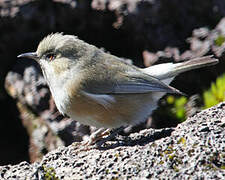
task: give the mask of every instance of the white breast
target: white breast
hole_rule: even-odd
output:
[[[43,73],[44,76],[48,84],[53,97],[58,110],[59,110],[60,113],[65,114],[67,113],[67,106],[69,102],[69,97],[67,92],[65,88],[65,84],[67,83],[66,78],[65,80],[66,73],[70,73],[68,72],[64,72],[59,75],[58,77],[56,73],[54,73],[54,69],[49,64],[49,63],[44,60],[40,60],[40,63],[42,67]]]

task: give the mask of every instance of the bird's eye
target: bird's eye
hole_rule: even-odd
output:
[[[50,53],[46,55],[46,58],[51,61],[55,59],[55,54],[51,53]]]

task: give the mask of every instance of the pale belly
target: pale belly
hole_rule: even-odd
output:
[[[157,107],[157,101],[166,93],[156,92],[150,92],[152,93],[144,94],[118,95],[113,95],[114,101],[110,105],[106,107],[93,100],[82,96],[74,98],[68,107],[66,113],[73,119],[83,124],[93,126],[100,128],[102,127],[107,128],[116,128],[122,126],[138,124],[146,120],[146,119]]]

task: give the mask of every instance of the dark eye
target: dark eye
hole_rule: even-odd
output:
[[[50,61],[54,60],[56,56],[55,55],[54,53],[50,53],[46,55],[46,59],[48,59]]]

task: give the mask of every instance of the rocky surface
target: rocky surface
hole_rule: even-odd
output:
[[[166,177],[169,179],[224,179],[225,177],[225,122],[225,102],[201,112],[189,118],[183,123],[174,128],[168,128],[156,130],[150,129],[143,130],[139,133],[135,133],[128,136],[119,136],[112,141],[108,141],[100,147],[93,147],[85,148],[78,143],[75,143],[67,147],[61,147],[51,152],[44,156],[40,163],[35,163],[31,164],[24,162],[13,166],[9,165],[0,167],[0,177],[4,179],[43,179],[47,177],[52,177],[52,179],[119,179],[138,179],[142,178],[147,179],[152,178],[163,179]]]
[[[217,0],[204,1],[187,0],[181,2],[177,0],[111,0],[84,0],[80,1],[74,0],[0,0],[0,96],[0,107],[4,113],[0,126],[1,147],[0,158],[0,164],[15,163],[25,159],[32,162],[41,160],[43,155],[61,145],[68,145],[75,141],[81,141],[96,129],[83,126],[72,120],[59,115],[38,67],[33,61],[25,60],[18,62],[16,56],[21,53],[35,50],[39,41],[47,34],[54,32],[62,32],[75,35],[89,43],[105,49],[115,55],[132,59],[135,65],[143,65],[143,59],[146,66],[163,61],[177,61],[198,55],[215,54],[220,60],[220,65],[212,68],[205,68],[201,71],[195,71],[194,75],[189,74],[178,79],[176,87],[190,95],[201,92],[203,88],[207,88],[212,80],[223,71],[224,63],[224,43],[218,47],[214,41],[224,34],[225,25],[223,17],[225,16],[225,1]],[[150,120],[146,124],[140,125],[139,130],[153,125],[159,127],[171,126],[166,118],[158,118],[155,124]],[[12,154],[14,149],[18,149],[14,156]],[[191,36],[188,41],[190,45],[184,40]],[[6,94],[5,87],[11,97]],[[29,156],[27,153],[29,147]]]

